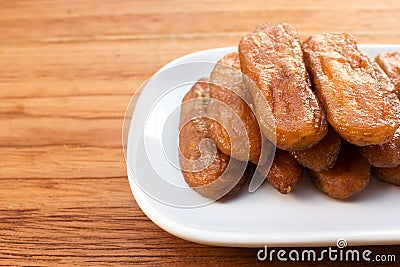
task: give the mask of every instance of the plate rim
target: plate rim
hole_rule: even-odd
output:
[[[191,227],[174,222],[153,208],[152,204],[148,201],[149,197],[144,193],[140,189],[133,180],[132,176],[128,173],[128,179],[134,198],[141,209],[149,219],[159,227],[169,233],[175,236],[188,241],[205,245],[231,247],[262,247],[266,245],[273,247],[286,247],[290,246],[303,247],[310,247],[335,246],[338,239],[338,234],[322,232],[318,232],[311,234],[308,232],[292,232],[290,237],[279,234],[275,235],[259,233],[224,231],[204,230]],[[377,233],[372,231],[367,233],[351,233],[350,231],[341,234],[340,239],[344,239],[353,246],[366,245],[391,245],[398,244],[400,237],[400,229],[394,233],[393,231],[381,232]]]

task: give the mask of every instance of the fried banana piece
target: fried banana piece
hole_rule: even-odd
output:
[[[361,152],[370,165],[381,168],[392,168],[397,167],[400,163],[400,128],[398,128],[392,138],[388,142],[381,145],[377,145],[365,146],[360,148]],[[397,94],[399,94],[400,86],[400,52],[389,52],[385,53],[382,53],[377,56],[375,60],[382,68],[396,87]],[[397,109],[397,113],[400,114],[398,110],[400,106],[398,99],[393,98],[391,102],[394,108]]]
[[[330,127],[326,136],[319,142],[315,145],[310,148],[303,150],[296,150],[290,151],[290,154],[302,165],[307,168],[318,172],[332,168],[336,162],[340,149],[341,143],[341,139],[339,135]]]
[[[313,35],[303,42],[303,50],[306,65],[312,76],[317,94],[325,108],[327,119],[339,135],[350,143],[360,146],[383,144],[391,139],[398,127],[397,111],[392,102],[397,101],[394,94],[394,86],[378,65],[374,62],[364,53],[358,49],[356,41],[349,33],[323,33]]]
[[[312,181],[317,188],[330,197],[340,199],[346,199],[351,197],[362,191],[365,188],[369,181],[370,175],[370,167],[361,155],[357,147],[347,144],[342,146],[337,162],[332,169],[318,172],[310,170],[310,174]]]
[[[391,81],[394,85],[396,89],[397,94],[400,98],[400,51],[396,51],[398,52],[385,52],[378,55],[375,59],[375,60],[384,71],[390,79]]]
[[[400,184],[400,166],[396,166],[398,167],[390,168],[382,168],[372,167],[371,169],[373,176],[384,182],[399,186]]]
[[[374,145],[361,147],[360,150],[362,154],[367,161],[371,166],[385,168],[392,168],[396,167],[400,165],[400,129],[399,127],[390,141],[381,145]]]
[[[212,199],[219,199],[230,192],[238,192],[245,182],[248,177],[248,172],[243,172],[246,168],[247,162],[241,162],[231,158],[223,153],[215,147],[215,144],[211,141],[208,129],[207,107],[209,99],[209,87],[207,79],[200,79],[184,97],[182,103],[179,139],[179,147],[180,151],[179,158],[182,171],[185,181],[191,188],[204,197]]]
[[[269,172],[267,174],[263,166],[259,166],[259,171],[261,175],[266,176],[266,180],[277,190],[283,194],[291,193],[301,179],[302,178],[303,168],[287,151],[276,149],[275,156]]]
[[[312,90],[309,76],[305,66],[299,38],[294,27],[288,24],[280,24],[276,25],[262,24],[240,40],[239,47],[239,54],[242,71],[246,75],[244,80],[253,97],[255,110],[262,132],[271,140],[270,125],[263,122],[268,120],[265,110],[270,109],[275,122],[277,147],[285,150],[306,149],[320,141],[327,134],[328,127],[323,108]]]
[[[216,99],[218,101],[210,101],[208,108],[208,114],[211,119],[209,126],[210,134],[216,145],[223,153],[242,161],[250,161],[257,164],[261,151],[261,135],[257,120],[249,104],[252,102],[251,96],[243,82],[238,53],[234,52],[223,57],[216,65],[210,76],[210,95],[212,99]],[[222,102],[228,106],[221,105]]]

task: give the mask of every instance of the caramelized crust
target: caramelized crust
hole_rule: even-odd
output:
[[[225,56],[218,61],[210,77],[210,95],[212,99],[216,99],[217,101],[211,100],[208,107],[208,115],[214,120],[210,120],[209,127],[211,137],[214,141],[219,149],[225,154],[242,161],[251,161],[256,164],[259,160],[261,149],[261,135],[257,120],[252,110],[249,105],[252,101],[251,96],[243,82],[238,53],[234,52]],[[228,105],[226,106],[222,105],[221,103]]]
[[[302,178],[303,168],[287,151],[276,149],[274,160],[268,173],[266,171],[261,165],[259,168],[260,173],[264,176],[266,176],[267,181],[277,190],[281,193],[284,194],[290,193],[296,186],[301,179]]]
[[[333,167],[336,162],[340,149],[341,143],[341,139],[339,135],[330,127],[326,136],[319,142],[315,145],[310,148],[303,150],[296,150],[290,151],[290,154],[302,165],[307,168],[317,171],[327,170]]]
[[[316,91],[325,108],[327,119],[339,135],[349,142],[361,146],[377,144],[382,144],[389,141],[398,127],[397,111],[390,102],[396,101],[393,85],[376,63],[371,60],[368,56],[358,49],[355,39],[348,33],[323,33],[310,36],[303,44],[304,58],[308,69],[312,75]]]
[[[194,85],[188,93],[184,97],[182,102],[180,131],[179,136],[180,162],[184,178],[188,185],[194,190],[206,198],[214,199],[218,199],[224,196],[230,191],[237,192],[244,185],[247,178],[248,172],[243,173],[247,166],[247,162],[241,162],[231,158],[220,151],[210,139],[210,135],[208,130],[207,107],[209,99],[209,87],[206,79],[202,79]]]
[[[382,168],[372,167],[372,171],[371,169],[373,176],[374,176],[380,180],[394,185],[400,185],[400,166],[396,166],[398,167],[390,168]]]
[[[364,189],[369,182],[370,174],[370,168],[359,152],[358,148],[347,144],[342,146],[342,148],[339,154],[338,160],[332,169],[318,172],[310,170],[310,174],[314,185],[328,196],[339,199],[346,199],[355,195]]]
[[[369,146],[361,147],[361,152],[366,159],[370,165],[377,167],[390,168],[397,167],[400,163],[400,128],[398,128],[392,138],[388,142],[381,145],[373,145]],[[395,109],[399,117],[400,111],[399,113],[400,105],[397,95],[400,84],[400,53],[392,52],[382,53],[375,60],[382,68],[387,74],[391,80],[396,86],[397,82],[397,93],[393,93],[387,94],[392,97],[390,101]],[[397,69],[395,68],[397,63]]]
[[[270,109],[273,115],[276,131],[276,142],[278,147],[285,150],[302,149],[310,147],[320,141],[327,132],[327,124],[322,106],[312,91],[309,76],[305,67],[299,38],[295,29],[290,24],[280,24],[276,25],[262,24],[253,31],[243,37],[239,44],[239,54],[242,71],[246,76],[245,82],[253,97],[256,114],[262,131],[271,141],[271,125],[266,110]]]
[[[398,52],[385,52],[378,55],[375,59],[375,60],[388,76],[395,87],[397,92],[397,95],[400,96],[400,51],[396,51]]]
[[[394,135],[390,141],[381,145],[374,145],[362,147],[360,149],[362,154],[369,164],[376,167],[392,168],[400,165],[400,127]]]

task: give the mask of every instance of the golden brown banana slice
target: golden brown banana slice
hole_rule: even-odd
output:
[[[372,167],[371,169],[373,176],[384,182],[400,186],[400,166],[396,166],[398,167],[390,168],[382,168]]]
[[[247,162],[242,162],[229,157],[220,151],[211,140],[208,128],[207,108],[209,100],[209,85],[206,79],[202,79],[194,85],[188,93],[184,97],[182,103],[179,139],[179,145],[180,153],[179,158],[183,175],[188,185],[194,190],[204,197],[212,199],[218,199],[231,192],[237,192],[245,183],[248,172],[243,172],[246,168]]]
[[[325,136],[328,128],[323,109],[311,88],[310,80],[304,64],[300,41],[295,28],[288,24],[280,24],[276,25],[262,24],[240,40],[239,47],[239,54],[242,71],[247,76],[244,80],[253,97],[255,110],[262,131],[271,141],[271,130],[265,110],[271,110],[275,122],[277,147],[287,150],[302,149],[310,147],[318,142]],[[254,81],[255,87],[250,80]]]
[[[251,96],[243,82],[238,53],[234,52],[225,56],[218,61],[210,77],[210,95],[212,99],[208,106],[208,114],[210,118],[209,127],[211,137],[214,141],[219,149],[225,154],[242,161],[251,161],[256,164],[259,160],[261,149],[261,135],[257,120],[250,106]]]
[[[397,92],[397,95],[400,96],[400,51],[396,51],[398,52],[385,52],[378,55],[375,59],[375,60],[380,66],[391,80],[395,87]]]
[[[370,165],[377,167],[388,168],[392,168],[397,167],[400,163],[400,128],[398,128],[392,138],[388,142],[381,145],[375,145],[365,146],[360,148],[361,152],[366,159]],[[387,53],[382,53],[376,57],[376,61],[382,68],[387,74],[391,80],[397,87],[397,93],[399,92],[400,86],[400,52],[389,52]],[[400,114],[399,110],[400,106],[397,97],[393,97],[391,101],[393,106],[397,111],[398,115]]]
[[[283,194],[291,193],[301,179],[302,178],[303,168],[287,151],[276,149],[275,156],[269,172],[267,173],[263,166],[259,166],[259,170],[262,175],[266,177],[267,181],[277,190]]]
[[[339,135],[349,142],[361,146],[376,144],[382,144],[389,141],[399,126],[395,107],[390,103],[395,101],[393,85],[377,64],[370,59],[367,55],[358,49],[356,41],[349,33],[323,33],[313,35],[303,42],[303,48],[306,65],[312,76],[317,94],[325,108],[327,119]]]
[[[369,182],[370,174],[370,167],[361,155],[357,147],[356,147],[347,144],[342,146],[337,162],[332,169],[318,172],[310,170],[310,174],[314,185],[328,196],[339,199],[346,199],[355,195],[364,189]]]
[[[307,168],[317,171],[327,170],[333,167],[336,162],[340,149],[341,143],[341,139],[339,135],[330,127],[326,136],[319,142],[315,145],[310,148],[302,150],[296,150],[290,151],[290,154],[302,165]]]
[[[375,167],[392,168],[397,167],[400,163],[400,129],[399,127],[390,141],[381,145],[377,145],[365,146],[360,148],[362,154],[369,164]]]

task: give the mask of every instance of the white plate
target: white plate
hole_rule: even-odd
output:
[[[372,179],[367,188],[360,194],[349,201],[340,201],[329,198],[314,188],[306,176],[292,194],[282,195],[265,183],[255,192],[250,194],[245,190],[237,197],[225,203],[215,202],[209,205],[196,208],[180,208],[164,204],[149,196],[137,182],[137,178],[150,179],[155,175],[154,170],[150,170],[149,160],[144,155],[143,146],[138,145],[144,138],[142,126],[148,113],[147,109],[157,97],[163,94],[165,88],[164,84],[154,83],[151,78],[136,101],[135,111],[131,121],[124,127],[130,127],[129,133],[125,132],[127,145],[126,154],[129,180],[132,191],[138,204],[147,216],[161,228],[174,235],[187,240],[204,244],[224,246],[254,247],[269,246],[324,246],[335,245],[338,239],[345,239],[349,245],[396,244],[400,244],[400,214],[398,210],[400,199],[400,187],[392,186]],[[179,58],[166,65],[161,71],[171,66],[175,66],[185,62],[202,61],[215,62],[227,53],[235,51],[237,47],[228,47],[202,51]],[[165,158],[156,155],[160,152],[150,146],[148,150],[159,164],[159,171],[171,172],[169,177],[172,183],[184,184],[183,176],[177,171],[163,169]],[[170,109],[170,106],[179,106],[182,96],[189,88],[182,87],[175,95],[162,103],[163,107],[155,111],[159,117],[164,117],[163,108]],[[361,48],[373,57],[383,51],[400,50],[400,45],[360,45]],[[193,68],[190,73],[181,73],[196,78],[208,76],[212,68],[212,64],[203,68]],[[162,124],[155,123],[151,132],[153,139],[161,138],[157,133],[162,131]],[[176,146],[176,130],[163,136]],[[167,78],[172,82],[181,78],[178,73]],[[163,185],[153,184],[163,192]]]

